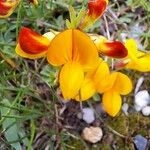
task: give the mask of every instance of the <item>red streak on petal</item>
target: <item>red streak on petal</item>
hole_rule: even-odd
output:
[[[99,17],[103,14],[105,9],[106,9],[107,4],[106,0],[89,0],[88,5],[88,15],[94,18],[95,19]]]
[[[0,0],[0,15],[3,15],[1,16],[6,15],[7,15],[12,7],[13,5],[12,6],[7,2],[3,1],[5,0]]]
[[[122,43],[118,41],[113,41],[115,42],[108,42],[103,44],[109,49],[105,51],[107,51],[107,55],[111,57],[119,58],[123,58],[127,56],[128,52],[126,48]]]
[[[50,43],[50,41],[46,38],[35,32],[28,28],[24,27],[22,28],[21,29],[19,35],[19,42],[21,49],[25,52],[29,54],[38,54],[47,50]]]

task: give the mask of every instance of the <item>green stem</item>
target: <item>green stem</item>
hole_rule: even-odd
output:
[[[31,120],[30,124],[31,128],[31,137],[28,145],[28,149],[26,150],[31,150],[32,148],[32,144],[35,134],[35,129],[36,129],[35,125],[34,120]]]
[[[17,15],[16,26],[16,37],[18,37],[19,28],[21,23],[20,19],[21,21],[21,12],[23,1],[24,0],[20,0],[20,2]]]

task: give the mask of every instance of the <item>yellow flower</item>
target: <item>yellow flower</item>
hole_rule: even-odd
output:
[[[142,72],[149,72],[150,70],[150,53],[145,53],[138,50],[137,44],[135,40],[133,39],[128,39],[127,41],[126,39],[125,45],[128,50],[128,55],[124,61],[123,61],[126,68],[134,69]]]
[[[15,50],[18,55],[25,58],[34,59],[40,58],[46,56],[47,51],[51,41],[55,36],[55,33],[51,32],[45,33],[43,36],[28,28],[24,27],[22,27],[19,33],[18,42],[18,43]]]
[[[10,16],[13,12],[17,6],[19,4],[20,0],[0,0],[0,18],[6,18]]]
[[[106,90],[103,95],[102,102],[106,111],[109,115],[114,117],[114,116],[118,115],[117,114],[120,110],[122,102],[120,94],[121,95],[125,95],[131,92],[132,88],[132,83],[128,76],[125,75],[125,74],[118,72],[113,72],[110,76],[110,77],[109,81],[110,85],[109,89]]]
[[[107,113],[111,116],[116,116],[119,111],[121,107],[122,100],[120,95],[125,95],[129,93],[132,89],[132,85],[131,81],[127,76],[122,73],[118,72],[114,72],[110,74],[109,68],[106,62],[102,61],[102,59],[99,59],[99,63],[96,68],[86,74],[86,75],[80,90],[78,94],[75,98],[77,101],[86,100],[93,96],[96,92],[103,93],[102,102]]]
[[[84,78],[84,72],[91,70],[91,69],[97,65],[98,59],[98,54],[97,49],[95,45],[91,39],[87,35],[80,31],[75,29],[70,29],[58,34],[51,42],[48,51],[47,55],[47,59],[49,63],[55,66],[59,66],[63,65],[60,72],[59,78],[60,88],[62,92],[64,99],[70,99],[75,97],[78,93],[82,85]]]
[[[93,96],[96,92],[100,92],[101,93],[108,89],[109,87],[108,78],[110,74],[109,69],[109,68],[106,62],[105,62],[100,58],[99,57],[99,61],[96,67],[92,70],[86,73],[85,77],[80,90],[78,94],[75,98],[77,101],[81,101],[86,100]]]

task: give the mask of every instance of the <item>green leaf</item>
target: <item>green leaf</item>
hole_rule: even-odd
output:
[[[23,128],[22,127],[21,129],[22,125],[19,121],[18,123],[17,120],[15,117],[16,115],[14,109],[11,109],[11,104],[7,99],[3,99],[1,103],[9,107],[3,107],[1,104],[0,108],[1,116],[1,121],[4,134],[5,137],[8,143],[16,150],[20,150],[22,149],[21,146],[20,142],[24,144],[26,146],[28,145],[29,141]],[[13,117],[9,118],[11,117],[8,116],[15,116]]]
[[[10,145],[17,150],[21,150],[21,144],[18,142],[14,142],[13,144],[13,141],[18,141],[19,138],[18,133],[18,128],[16,123],[16,119],[14,118],[9,118],[3,117],[2,118],[2,119],[4,118],[4,121],[2,123],[2,127],[4,131],[5,129],[4,135],[8,142],[8,143],[12,143]],[[2,107],[0,108],[1,112],[1,116],[6,116],[9,114],[14,115],[14,112],[8,108],[4,107]],[[6,99],[5,99],[1,102],[4,104],[10,106],[10,102]]]

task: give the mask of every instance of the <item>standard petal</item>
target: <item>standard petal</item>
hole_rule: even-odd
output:
[[[98,57],[98,53],[95,45],[93,42],[87,35],[80,31],[75,29],[69,29],[71,30],[67,30],[57,35],[52,41],[49,48],[47,56],[48,62],[53,65],[60,65],[64,64],[69,61],[75,61],[80,63],[84,68],[86,70],[93,68],[96,64]]]
[[[130,93],[133,87],[132,88],[132,83],[129,77],[126,75],[120,72],[113,72],[110,77],[110,82],[113,83],[112,88],[114,91],[122,95],[126,95],[126,94]]]
[[[114,117],[117,115],[120,110],[122,102],[121,97],[119,94],[111,90],[112,91],[108,91],[103,94],[102,101],[105,111],[111,116]]]
[[[60,88],[62,92],[64,99],[68,100],[73,98],[78,94],[79,90],[80,89],[84,79],[84,73],[82,67],[79,63],[75,62],[69,62],[65,64],[62,68],[60,72],[59,80],[60,86]]]
[[[98,61],[98,54],[97,49],[95,45],[88,35],[87,35],[82,32],[78,30],[73,30],[73,46],[72,55],[72,59],[79,62],[84,68],[85,71],[87,71],[92,69],[97,65]]]
[[[75,98],[77,101],[83,101],[88,99],[94,95],[96,91],[95,88],[95,87],[92,80],[90,78],[86,78],[85,76],[85,78],[82,85],[80,90],[79,93]]]
[[[65,31],[60,33],[52,40],[48,50],[47,57],[48,62],[53,65],[56,66],[62,65],[66,63],[67,62],[72,60],[72,30],[67,30]]]
[[[38,54],[48,50],[48,48],[50,44],[50,40],[47,38],[35,32],[28,28],[24,27],[22,28],[21,29],[19,35],[19,40],[18,38],[19,44],[21,48],[25,53],[32,54]]]
[[[46,55],[47,51],[42,52],[38,54],[29,54],[23,51],[18,43],[15,49],[16,53],[17,54],[22,57],[30,59],[35,59],[43,57],[47,56]]]

